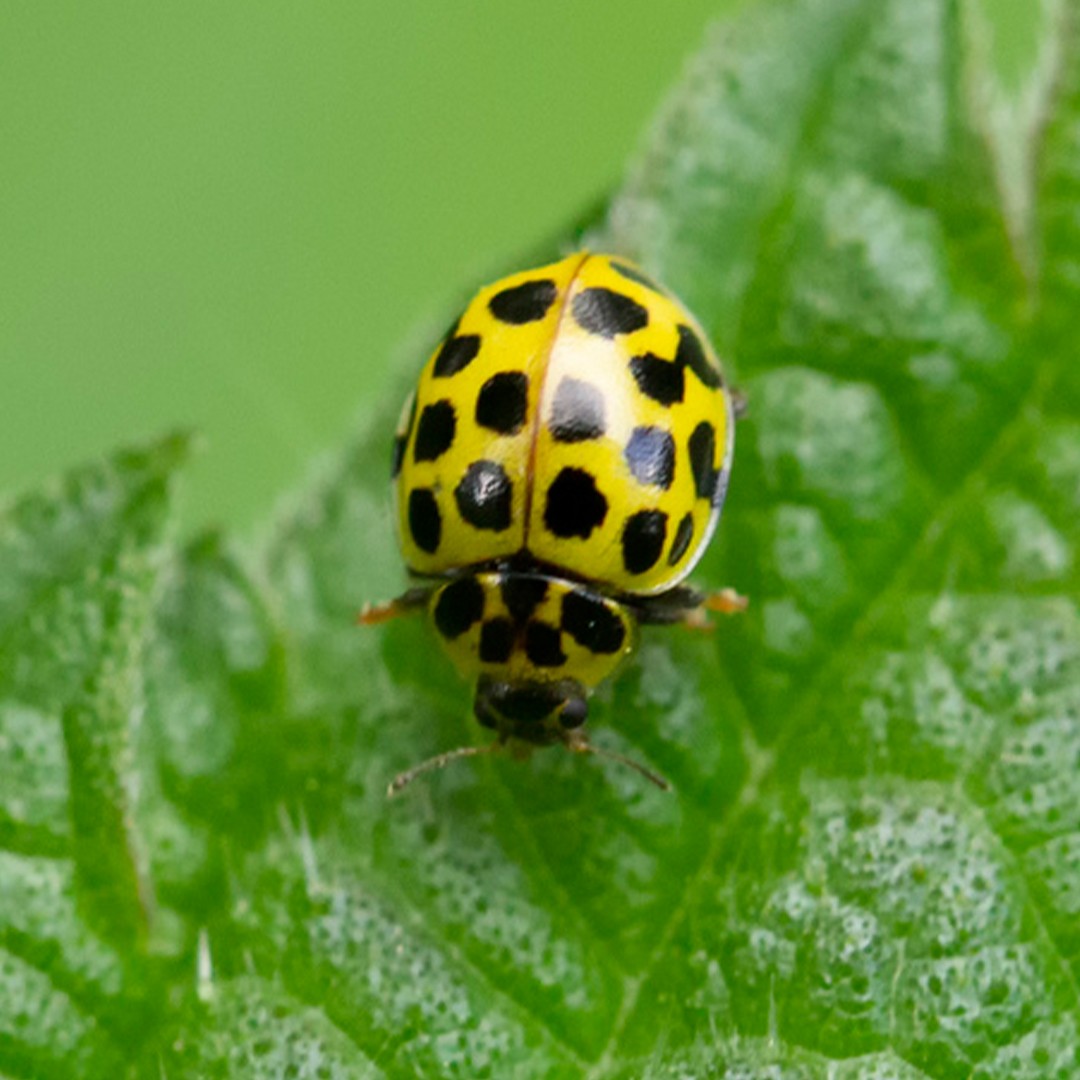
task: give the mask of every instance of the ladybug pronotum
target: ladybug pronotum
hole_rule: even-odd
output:
[[[475,681],[475,715],[498,736],[489,747],[459,747],[400,775],[389,785],[392,796],[420,773],[453,759],[506,746],[518,751],[554,744],[616,758],[664,787],[666,782],[636,763],[591,745],[582,731],[590,693],[632,651],[640,624],[707,624],[706,611],[739,612],[747,602],[728,588],[709,595],[682,584],[702,555],[716,525],[729,479],[737,401],[726,386],[718,360],[688,311],[629,262],[611,256],[577,253],[560,262],[505,278],[479,291],[430,358],[403,412],[392,450],[398,529],[404,560],[418,584],[394,601],[365,608],[359,620],[367,625],[425,608],[444,647],[461,672]]]

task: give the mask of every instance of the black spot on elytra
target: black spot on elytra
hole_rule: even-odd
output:
[[[712,500],[716,490],[718,472],[714,466],[716,435],[713,425],[706,421],[702,421],[695,428],[688,442],[689,453],[697,497]]]
[[[453,442],[456,428],[456,417],[454,408],[449,400],[441,400],[425,407],[420,415],[413,450],[414,462],[435,461],[449,449]]]
[[[513,628],[509,619],[501,616],[485,621],[481,628],[479,647],[479,653],[481,661],[489,663],[504,663],[509,659],[513,645]]]
[[[661,428],[653,426],[639,426],[634,429],[624,451],[625,460],[638,483],[669,489],[673,481],[675,465],[675,443],[669,432]]]
[[[652,353],[646,353],[640,356],[633,357],[630,362],[630,370],[641,392],[658,403],[666,407],[683,401],[685,387],[684,368],[676,362],[665,360]]]
[[[525,648],[528,659],[534,664],[540,667],[557,667],[565,664],[567,658],[561,647],[560,634],[556,628],[546,623],[534,620],[528,623],[525,633]]]
[[[451,582],[441,592],[436,601],[433,615],[436,628],[443,637],[449,640],[457,638],[483,617],[484,592],[482,587],[475,577],[467,576]]]
[[[563,378],[557,389],[552,404],[549,427],[553,437],[560,442],[574,443],[601,437],[605,431],[605,413],[603,396],[599,389],[588,383],[574,378]]]
[[[674,566],[684,556],[690,545],[693,536],[694,522],[692,513],[687,513],[679,522],[668,558],[668,564]]]
[[[648,310],[627,296],[606,288],[594,287],[585,289],[576,295],[572,303],[572,311],[575,321],[586,331],[608,339],[620,334],[627,334],[644,328],[648,323]]]
[[[441,517],[434,493],[429,488],[417,488],[410,492],[408,503],[408,524],[413,540],[420,549],[430,554],[436,552],[441,538]]]
[[[643,510],[632,515],[627,519],[622,536],[623,562],[627,571],[632,574],[641,574],[652,568],[660,557],[666,536],[667,515],[659,510]]]
[[[630,370],[642,393],[666,407],[683,400],[685,392],[685,371],[690,369],[704,385],[712,389],[720,388],[724,384],[719,369],[709,360],[705,346],[693,329],[681,323],[677,328],[679,342],[674,360],[669,361],[649,352],[630,360]]]
[[[558,291],[555,282],[545,279],[528,282],[502,290],[490,299],[488,307],[492,314],[502,322],[514,325],[520,325],[540,320],[544,317],[557,297]]]
[[[512,494],[512,484],[503,467],[495,461],[481,460],[470,465],[454,492],[456,503],[463,519],[476,528],[497,531],[505,530],[511,524]]]
[[[479,352],[481,341],[480,336],[474,334],[457,336],[451,332],[437,354],[433,367],[434,377],[450,377],[461,371],[473,361]]]
[[[679,342],[675,359],[682,368],[690,368],[705,386],[715,389],[721,387],[723,382],[720,370],[709,361],[704,345],[693,329],[681,323],[678,327]]]
[[[601,601],[582,592],[574,591],[565,594],[562,603],[561,626],[580,645],[596,654],[614,654],[622,648],[625,640],[625,629],[620,619]]]
[[[514,434],[524,426],[527,410],[528,378],[522,372],[501,372],[490,377],[481,388],[476,402],[475,419],[479,425],[500,434]]]
[[[544,522],[549,531],[557,537],[565,538],[576,537],[587,539],[594,529],[602,525],[607,513],[607,500],[597,488],[594,478],[587,471],[572,467],[565,467],[561,471],[548,489],[544,513]]]
[[[633,265],[617,261],[611,259],[610,264],[613,269],[622,276],[627,279],[659,293],[664,291],[658,284]]]
[[[545,597],[548,587],[547,581],[543,577],[518,574],[509,574],[499,582],[502,598],[514,621],[522,625],[532,614]]]

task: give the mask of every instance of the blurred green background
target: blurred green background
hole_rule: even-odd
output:
[[[401,381],[390,365],[412,328],[440,314],[461,289],[551,236],[612,186],[664,92],[714,16],[739,0],[508,3],[504,1],[186,2],[182,5],[54,2],[3,5],[0,17],[0,489],[18,488],[115,445],[183,424],[204,431],[208,442],[187,483],[186,521],[250,525],[272,506],[275,495],[299,481],[312,455],[341,441],[361,406]]]

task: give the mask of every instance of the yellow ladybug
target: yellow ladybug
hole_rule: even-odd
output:
[[[360,621],[369,624],[426,608],[439,638],[461,672],[476,681],[474,713],[499,736],[489,747],[461,747],[402,774],[390,784],[391,796],[422,772],[460,756],[484,753],[506,744],[517,750],[554,744],[616,758],[665,787],[665,781],[636,763],[590,744],[582,731],[589,693],[632,651],[640,624],[706,624],[705,611],[740,612],[747,602],[729,589],[708,595],[681,584],[702,555],[717,522],[727,487],[733,453],[736,399],[726,386],[719,362],[686,309],[629,262],[607,255],[578,253],[560,262],[507,277],[479,291],[430,358],[405,408],[394,442],[393,463],[399,538],[407,567],[420,583],[394,601],[365,608]]]

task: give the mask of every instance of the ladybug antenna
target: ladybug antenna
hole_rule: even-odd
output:
[[[577,753],[588,753],[611,760],[634,770],[663,791],[671,791],[671,786],[665,778],[647,768],[639,762],[616,751],[597,746],[583,738],[579,738],[567,742],[568,749]]]
[[[435,756],[397,775],[389,784],[387,790],[387,798],[393,798],[422,774],[443,768],[451,762],[460,758],[482,755],[494,752],[502,747],[500,743],[492,743],[485,746],[463,746]]]

